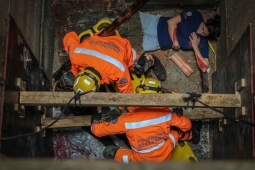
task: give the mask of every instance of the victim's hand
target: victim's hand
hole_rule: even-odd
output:
[[[180,49],[180,45],[178,43],[177,45],[173,44],[172,46],[172,50],[173,49],[177,51]]]
[[[199,47],[198,46],[200,42],[200,37],[197,37],[197,35],[194,31],[193,33],[192,31],[191,36],[189,36],[189,38],[191,42],[193,48],[195,47]]]

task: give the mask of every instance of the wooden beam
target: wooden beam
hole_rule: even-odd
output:
[[[193,108],[188,108],[183,110],[183,115],[192,120],[205,119],[219,119],[224,117],[224,115],[212,110],[213,109],[205,108],[197,108],[191,109]],[[222,111],[224,110],[219,108],[218,110]]]
[[[57,128],[76,127],[81,127],[90,126],[91,116],[89,115],[85,115],[87,116],[72,116],[62,117],[54,124],[49,128]],[[214,111],[210,109],[204,108],[197,108],[193,109],[189,108],[190,109],[185,109],[183,115],[192,120],[205,119],[212,119],[219,118],[217,119],[223,118],[223,115]],[[55,119],[53,118],[41,118],[41,124],[42,128],[52,123]]]
[[[80,106],[149,106],[153,107],[157,106],[174,107],[184,107],[188,104],[182,100],[190,95],[186,94],[172,94],[168,93],[162,94],[139,94],[135,93],[131,94],[116,93],[104,92],[93,92],[84,95],[80,97]],[[74,95],[74,92],[57,92],[35,91],[21,91],[18,98],[20,104],[26,106],[63,106],[67,104]],[[200,101],[212,107],[221,108],[237,108],[241,107],[241,99],[239,94],[202,94],[201,98],[199,98]],[[76,101],[71,101],[69,105],[76,106],[74,105],[79,105],[79,101],[75,102]],[[205,107],[201,104],[196,101],[194,108],[201,107]],[[192,107],[192,103],[189,103],[189,107]],[[13,98],[14,102],[18,99]],[[12,102],[11,99],[7,101]],[[8,93],[5,94],[8,95]]]
[[[85,115],[87,116],[71,116],[61,117],[56,123],[49,127],[50,128],[58,128],[75,127],[83,127],[90,126],[91,124],[91,116],[89,115]],[[41,118],[41,127],[43,128],[52,123],[52,122],[56,120],[53,118]]]

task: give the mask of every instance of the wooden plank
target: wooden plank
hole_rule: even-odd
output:
[[[192,120],[203,119],[215,119],[215,118],[217,119],[225,117],[221,114],[208,108],[197,108],[191,109],[193,108],[187,108],[189,109],[184,109],[183,111],[183,115]],[[219,108],[218,110],[222,111],[224,110]]]
[[[172,94],[168,93],[160,94],[140,94],[136,93],[128,94],[119,93],[99,92],[93,92],[84,95],[80,97],[80,106],[143,106],[155,106],[178,107],[183,107],[187,106],[187,103],[182,100],[190,95],[186,94]],[[30,106],[38,106],[36,105],[45,106],[62,106],[67,104],[74,95],[74,92],[65,92],[27,91],[21,91],[20,94],[19,101],[21,105]],[[241,107],[241,99],[239,94],[202,94],[201,98],[199,98],[200,101],[212,107],[225,108],[236,108]],[[193,108],[200,107],[204,107],[201,103],[196,102]],[[79,102],[71,101],[69,105],[75,106],[79,104]],[[192,103],[189,104],[191,108]]]
[[[91,116],[89,115],[85,115],[87,116],[72,116],[62,117],[54,124],[50,127],[48,128],[57,128],[74,127],[81,127],[90,126],[91,124]],[[41,124],[42,128],[43,128],[52,123],[52,122],[56,120],[53,118],[41,118]]]
[[[49,128],[57,128],[76,127],[82,127],[89,126],[91,125],[90,120],[91,122],[91,116],[89,115],[85,115],[87,116],[72,116],[62,117],[54,124]],[[204,119],[223,118],[223,115],[214,111],[210,109],[204,108],[197,108],[193,109],[189,108],[190,109],[185,109],[183,115],[192,120]],[[42,118],[41,121],[42,128],[52,123],[55,119],[53,118]]]
[[[189,65],[178,53],[174,53],[174,54],[170,56],[170,57],[178,67],[182,70],[184,74],[188,77],[192,74],[194,73],[194,71]]]

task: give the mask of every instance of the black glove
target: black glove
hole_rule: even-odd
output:
[[[172,108],[173,113],[175,113],[179,115],[183,116],[183,109],[178,107],[174,108]]]
[[[144,66],[146,61],[146,57],[145,53],[147,52],[143,52],[140,56],[137,61],[137,64],[141,66]]]
[[[66,72],[61,76],[59,80],[56,84],[54,88],[54,91],[73,91],[73,85],[75,78],[75,77],[72,72],[68,71],[69,72]]]
[[[144,72],[144,68],[139,65],[136,65],[134,68],[134,72],[138,75],[142,75]]]
[[[55,92],[62,91],[67,91],[61,86],[59,81],[57,81],[54,86],[53,89],[53,91],[57,91]]]
[[[116,107],[116,108],[113,109],[106,113],[103,113],[102,116],[102,121],[105,122],[109,122],[120,116],[122,113],[122,111]]]
[[[101,113],[92,113],[91,116],[91,124],[95,124],[94,123],[98,124],[99,122],[100,119],[101,121],[102,115]]]
[[[134,72],[138,75],[140,75],[148,71],[149,69],[153,64],[153,60],[151,60],[149,56],[151,55],[145,52],[144,53],[140,55],[140,56],[136,62],[136,64],[134,66]]]
[[[68,71],[69,72],[66,72],[61,76],[59,81],[61,85],[61,86],[66,87],[72,87],[75,79],[75,77],[72,72]]]

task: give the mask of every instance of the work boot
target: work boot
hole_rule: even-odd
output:
[[[200,133],[202,126],[202,121],[200,120],[196,121],[191,121],[192,123],[192,129],[191,127],[192,134],[192,138],[191,140],[193,144],[198,144],[200,141]]]
[[[137,64],[134,69],[136,74],[141,75],[142,70],[144,74],[146,72],[149,70],[150,67],[152,69],[158,80],[163,81],[167,80],[166,79],[166,71],[160,60],[154,55],[152,54],[148,54],[147,52],[143,52],[145,53],[142,53],[137,61]],[[139,66],[141,67],[138,67]]]
[[[208,93],[209,91],[208,75],[207,71],[203,72],[200,70],[201,82],[202,93]]]
[[[113,145],[110,145],[106,146],[106,147],[103,152],[103,154],[104,158],[109,159],[114,159],[116,153],[119,148],[118,146]]]
[[[159,79],[161,81],[165,81],[167,77],[166,76],[166,72],[165,68],[161,62],[156,56],[152,54],[153,60],[154,58],[154,63],[152,67],[151,68],[156,76],[158,80]]]

